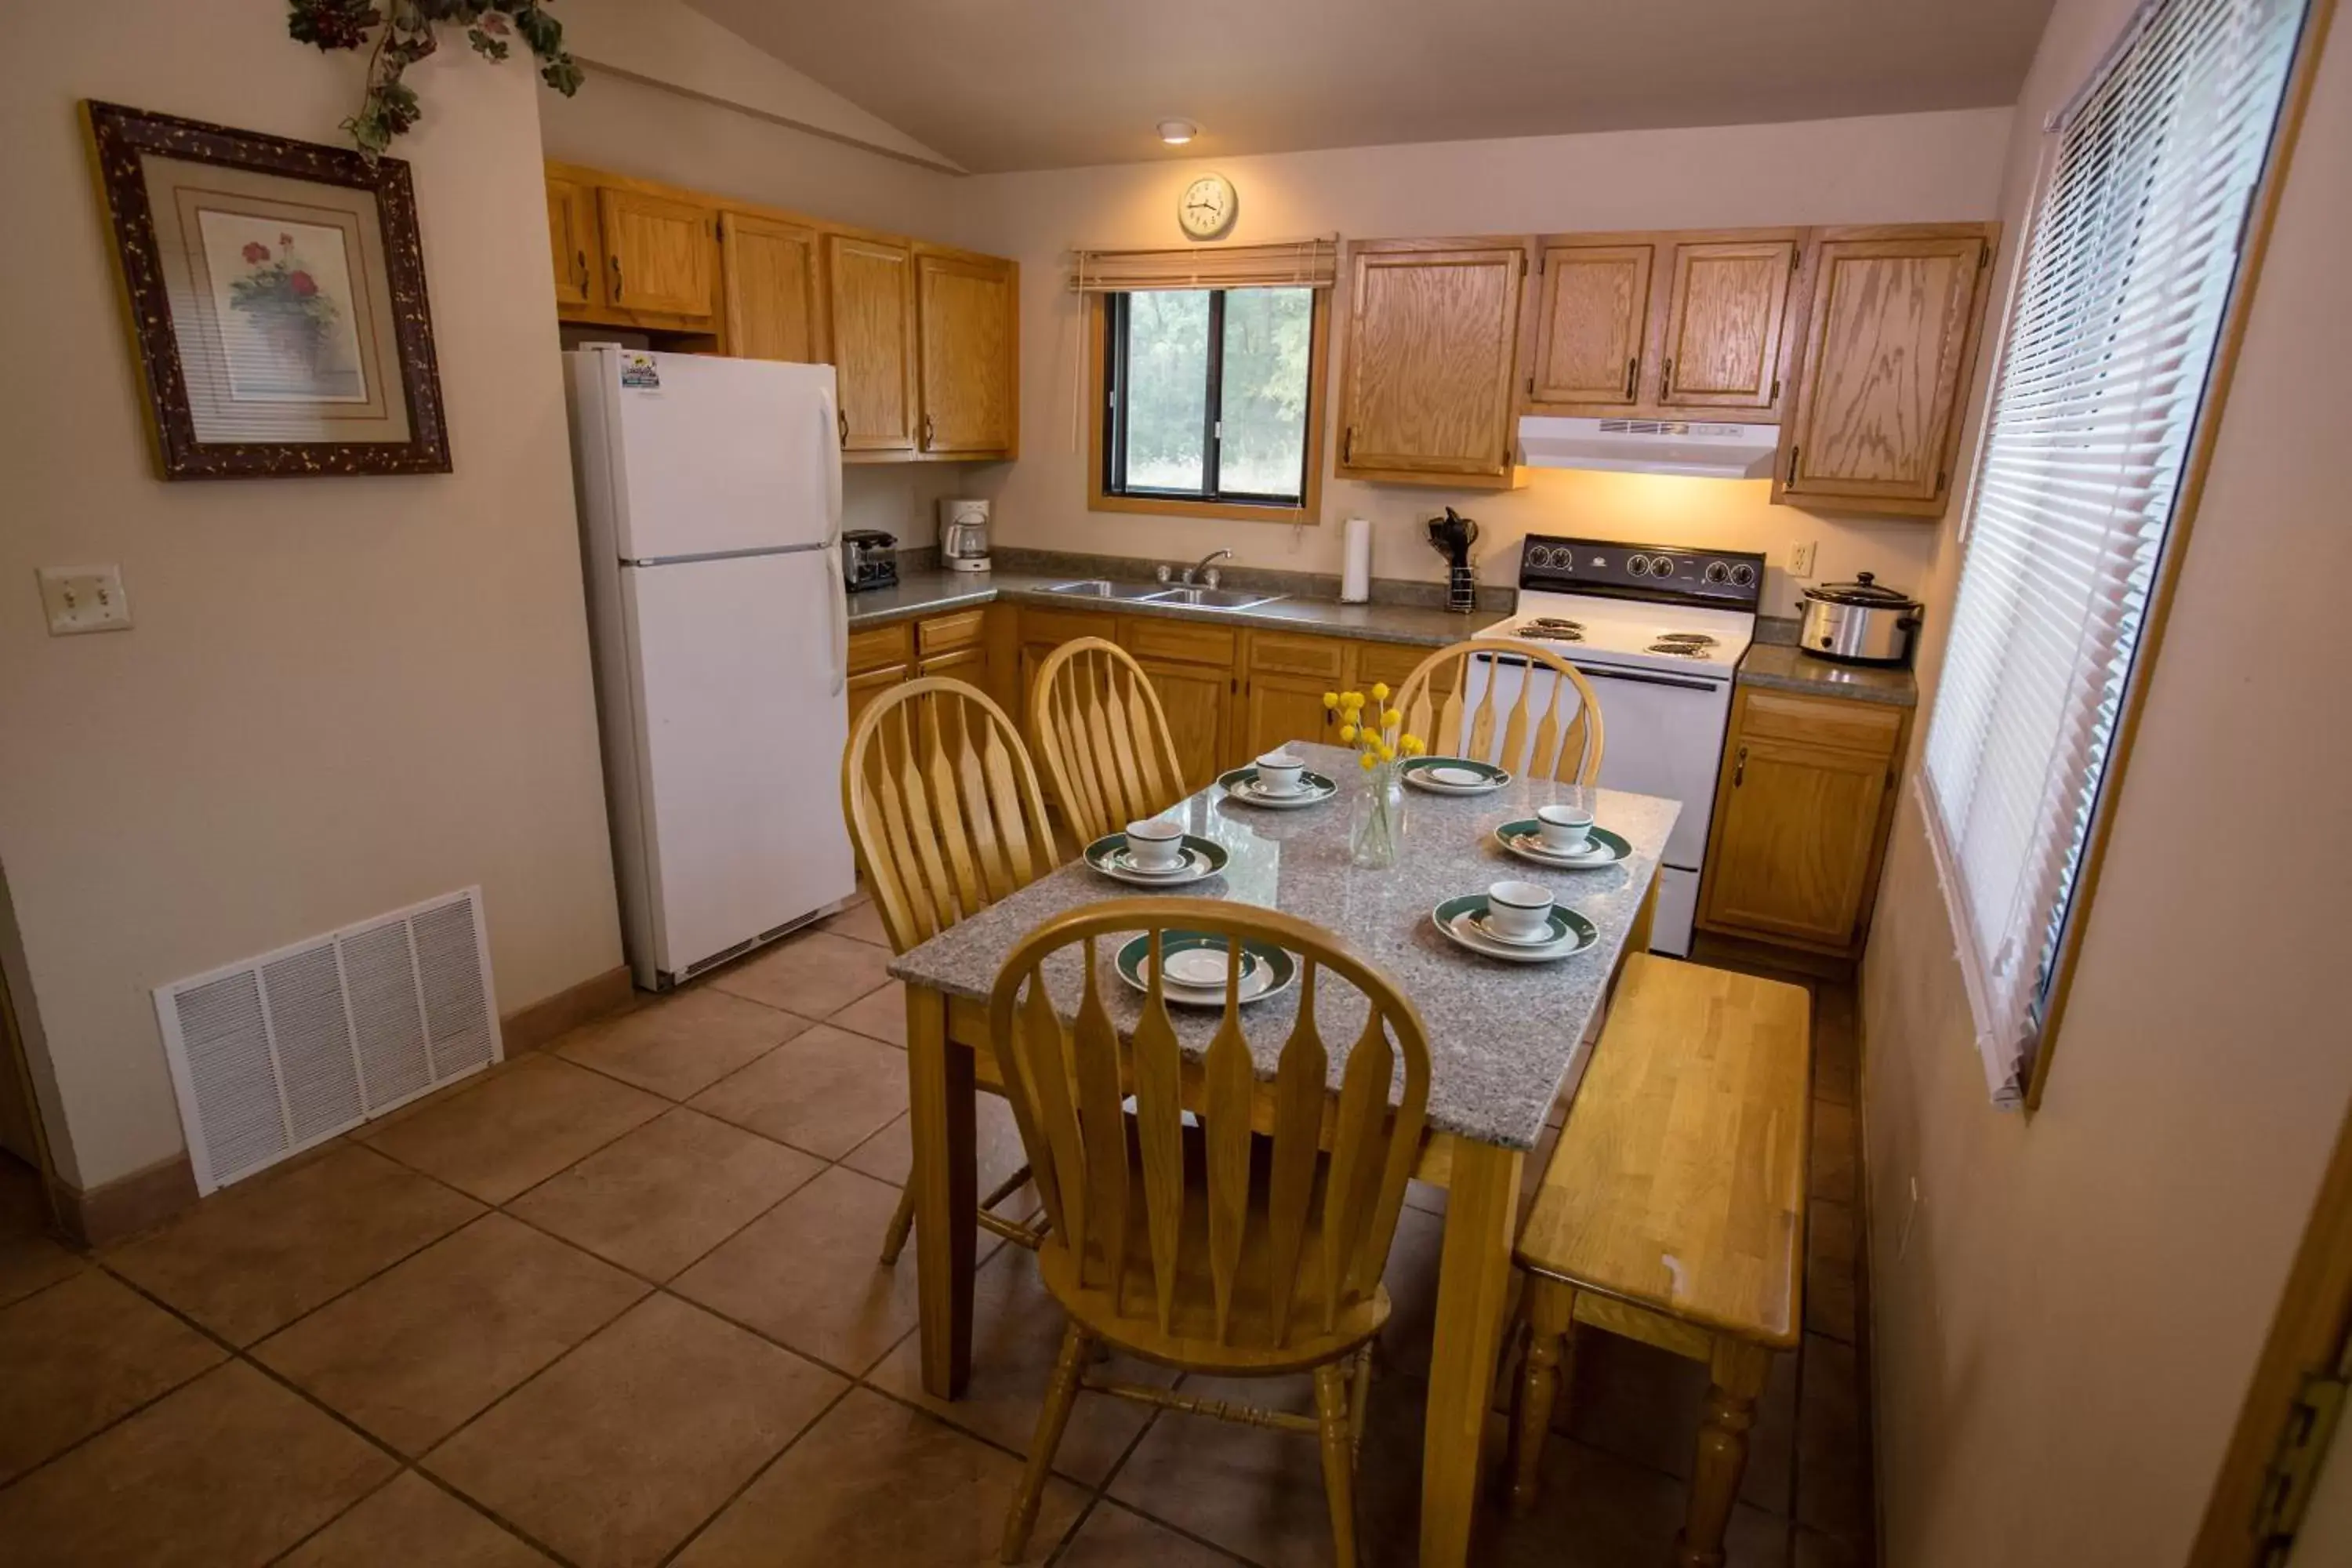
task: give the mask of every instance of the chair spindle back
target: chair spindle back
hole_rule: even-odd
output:
[[[1404,717],[1404,729],[1425,739],[1430,753],[1492,762],[1518,774],[1591,785],[1597,776],[1603,751],[1603,721],[1597,697],[1586,676],[1552,649],[1527,640],[1481,637],[1454,644],[1432,653],[1407,678],[1393,701]],[[1474,661],[1482,655],[1507,656],[1485,668],[1475,703],[1465,705]],[[1539,666],[1557,674],[1548,700],[1538,700],[1528,673]],[[1451,668],[1451,689],[1433,692],[1434,678]]]
[[[1129,821],[1157,816],[1189,793],[1160,704],[1149,678],[1129,654],[1106,639],[1086,637],[1064,643],[1045,659],[1034,678],[1030,710],[1033,735],[1052,784],[1056,803],[1081,845],[1124,827]]]

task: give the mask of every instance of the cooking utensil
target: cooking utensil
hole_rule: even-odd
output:
[[[1471,549],[1479,535],[1476,521],[1460,515],[1449,505],[1441,518],[1430,518],[1426,526],[1431,546],[1449,563],[1448,610],[1467,615],[1475,609],[1475,580],[1471,560]]]

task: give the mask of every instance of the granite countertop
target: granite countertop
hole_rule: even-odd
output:
[[[1439,608],[1380,603],[1353,605],[1307,597],[1286,597],[1244,611],[1213,610],[1059,595],[1047,591],[1055,584],[1072,580],[1071,575],[1042,575],[1001,570],[972,574],[940,570],[902,573],[897,586],[849,595],[849,625],[856,629],[1001,600],[1045,605],[1065,609],[1151,616],[1212,625],[1234,624],[1264,629],[1290,630],[1435,647],[1461,640],[1496,617],[1486,611],[1461,616]]]
[[[1556,1097],[1580,1064],[1581,1042],[1602,1003],[1630,927],[1682,806],[1672,800],[1603,789],[1595,816],[1633,846],[1627,862],[1586,872],[1547,869],[1506,856],[1490,834],[1573,786],[1522,778],[1491,796],[1446,797],[1409,790],[1399,865],[1384,872],[1354,868],[1348,855],[1354,810],[1367,784],[1346,749],[1301,744],[1311,766],[1341,781],[1341,796],[1323,805],[1278,812],[1232,803],[1213,786],[1172,809],[1189,832],[1217,840],[1231,855],[1223,874],[1164,895],[1276,907],[1332,931],[1396,981],[1423,1016],[1432,1053],[1431,1126],[1484,1142],[1532,1149]],[[1147,892],[1115,882],[1075,860],[893,961],[892,974],[957,996],[985,998],[1006,955],[1034,927],[1073,908]],[[1479,957],[1438,933],[1430,914],[1438,901],[1508,878],[1538,881],[1598,926],[1599,941],[1585,952],[1549,964],[1518,964]],[[1328,1084],[1336,1089],[1365,1014],[1361,996],[1337,980],[1318,986],[1317,1022],[1332,1056]],[[1296,988],[1246,1009],[1245,1021],[1259,1078],[1272,1079],[1297,1013]],[[1219,1020],[1214,1009],[1171,1008],[1186,1056],[1198,1059]],[[1076,952],[1047,966],[1048,983],[1066,1018],[1074,1016],[1079,986]],[[1136,1023],[1139,997],[1103,963],[1102,994],[1123,1033]]]
[[[1843,664],[1810,656],[1794,646],[1760,642],[1752,645],[1739,665],[1737,678],[1739,684],[1823,697],[1839,698],[1906,708],[1916,706],[1918,695],[1916,679],[1910,668]]]

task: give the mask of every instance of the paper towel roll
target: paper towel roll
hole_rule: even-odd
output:
[[[1371,532],[1369,520],[1352,516],[1345,521],[1343,531],[1343,567],[1340,600],[1346,603],[1366,603],[1369,599],[1371,562]]]

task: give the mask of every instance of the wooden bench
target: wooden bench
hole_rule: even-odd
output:
[[[1580,1324],[1626,1336],[1708,1363],[1711,1374],[1685,1524],[1675,1548],[1679,1568],[1712,1568],[1724,1563],[1723,1536],[1746,1463],[1748,1429],[1775,1352],[1794,1348],[1800,1337],[1810,1092],[1809,995],[1802,988],[1645,954],[1632,956],[1514,1255],[1528,1277],[1522,1309],[1529,1336],[1514,1411],[1510,1492],[1515,1511],[1533,1504],[1539,1455]]]

